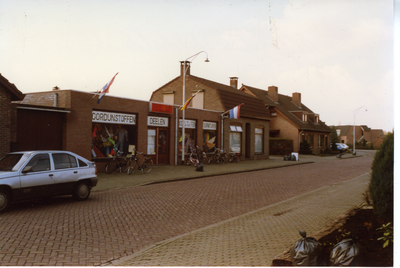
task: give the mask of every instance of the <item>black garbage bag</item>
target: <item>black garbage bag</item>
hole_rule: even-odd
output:
[[[302,231],[298,231],[303,238],[299,239],[291,249],[290,251],[290,255],[293,266],[319,266],[322,258],[322,246],[315,238],[306,236],[306,232]]]
[[[284,157],[284,161],[290,161],[291,159],[291,155],[285,155]]]
[[[330,254],[330,261],[333,266],[362,266],[361,261],[362,263],[362,251],[359,243],[356,239],[352,238],[348,238],[343,240],[334,246]]]
[[[196,171],[203,171],[203,165],[204,164],[200,163],[196,166]]]

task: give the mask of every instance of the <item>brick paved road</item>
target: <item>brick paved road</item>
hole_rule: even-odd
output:
[[[249,212],[328,185],[353,178],[370,171],[372,157],[362,157],[336,161],[332,161],[289,167],[206,178],[99,192],[94,192],[89,200],[84,202],[76,202],[68,197],[53,199],[48,203],[35,202],[20,204],[14,207],[8,212],[0,215],[0,265],[18,266],[25,265],[66,265],[70,266],[85,265],[100,265],[112,260],[127,256],[156,243]]]

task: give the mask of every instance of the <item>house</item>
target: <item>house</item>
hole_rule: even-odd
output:
[[[186,110],[185,119],[195,120],[195,114],[201,110],[217,111],[220,115],[220,122],[218,132],[221,134],[217,136],[204,132],[202,137],[195,137],[196,145],[211,150],[216,147],[221,148],[228,152],[240,152],[243,158],[252,159],[269,158],[269,123],[270,117],[268,111],[265,107],[264,102],[258,98],[238,90],[236,77],[230,77],[230,85],[226,85],[195,76],[190,73],[190,61],[180,61],[180,75],[153,92],[150,101],[181,106],[192,94],[197,93]],[[225,113],[240,105],[240,118],[237,119],[231,118]],[[191,136],[195,133],[190,133],[190,129],[185,129],[185,135]],[[185,80],[185,99],[183,96],[183,83]],[[209,140],[212,138],[214,142],[213,146],[209,146]],[[179,140],[182,136],[182,132],[178,132]],[[182,113],[178,117],[180,118],[184,117]]]
[[[339,142],[347,144],[351,147],[353,144],[353,131],[355,134],[354,139],[356,143],[365,143],[376,149],[378,149],[382,143],[385,135],[382,129],[372,129],[365,125],[342,125],[338,126],[335,126]]]
[[[11,102],[21,100],[24,98],[24,94],[18,90],[16,86],[8,81],[5,77],[0,74],[0,134],[1,138],[0,143],[0,157],[12,151],[14,144],[15,146],[17,129],[16,127],[17,117],[17,106]]]
[[[311,147],[312,153],[317,154],[322,153],[325,149],[330,148],[330,134],[333,130],[325,124],[320,118],[320,115],[314,112],[301,102],[301,93],[296,92],[289,96],[283,95],[278,93],[278,87],[272,86],[268,87],[268,91],[245,85],[242,85],[240,90],[246,93],[262,100],[268,111],[271,117],[270,126],[270,136],[275,137],[289,139],[293,140],[293,148],[295,152],[300,152],[300,143],[306,141]]]

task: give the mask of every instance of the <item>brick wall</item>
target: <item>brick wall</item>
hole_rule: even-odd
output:
[[[15,111],[15,107],[11,105],[11,96],[9,92],[4,88],[0,86],[0,138],[1,136],[0,143],[0,156],[2,156],[10,151],[10,144],[13,140],[12,133],[12,118]]]

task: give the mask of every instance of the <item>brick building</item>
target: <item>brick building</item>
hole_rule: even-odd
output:
[[[17,106],[11,102],[21,100],[22,100],[24,96],[17,88],[14,84],[10,83],[7,79],[0,74],[0,138],[0,157],[8,153],[14,148],[11,147],[15,144],[17,131],[16,124],[17,120]]]
[[[236,77],[230,78],[230,85],[225,85],[192,75],[190,71],[190,62],[181,61],[180,64],[180,75],[153,92],[150,100],[156,102],[180,106],[183,104],[183,78],[185,78],[185,99],[188,99],[192,94],[197,93],[196,97],[192,101],[186,111],[185,119],[195,119],[196,114],[202,111],[217,111],[220,117],[217,121],[220,135],[210,135],[198,133],[195,139],[195,143],[199,146],[205,146],[212,139],[215,147],[221,148],[229,152],[236,151],[242,153],[242,158],[251,159],[269,158],[269,122],[270,118],[264,104],[260,99],[238,90]],[[240,104],[240,119],[232,119],[227,115],[222,114],[232,109]],[[185,135],[194,135],[187,129],[185,129]],[[179,131],[178,135],[181,139],[182,135]],[[212,150],[212,146],[207,146]]]
[[[278,93],[278,87],[274,86],[268,87],[268,91],[245,85],[242,85],[240,90],[246,93],[258,98],[263,101],[271,116],[270,127],[270,136],[275,137],[289,139],[293,140],[293,149],[295,152],[299,152],[301,142],[306,141],[311,146],[313,154],[318,154],[323,152],[326,148],[330,148],[330,133],[333,131],[324,122],[320,120],[320,116],[314,112],[301,102],[301,93],[296,92],[289,96],[283,95]]]

